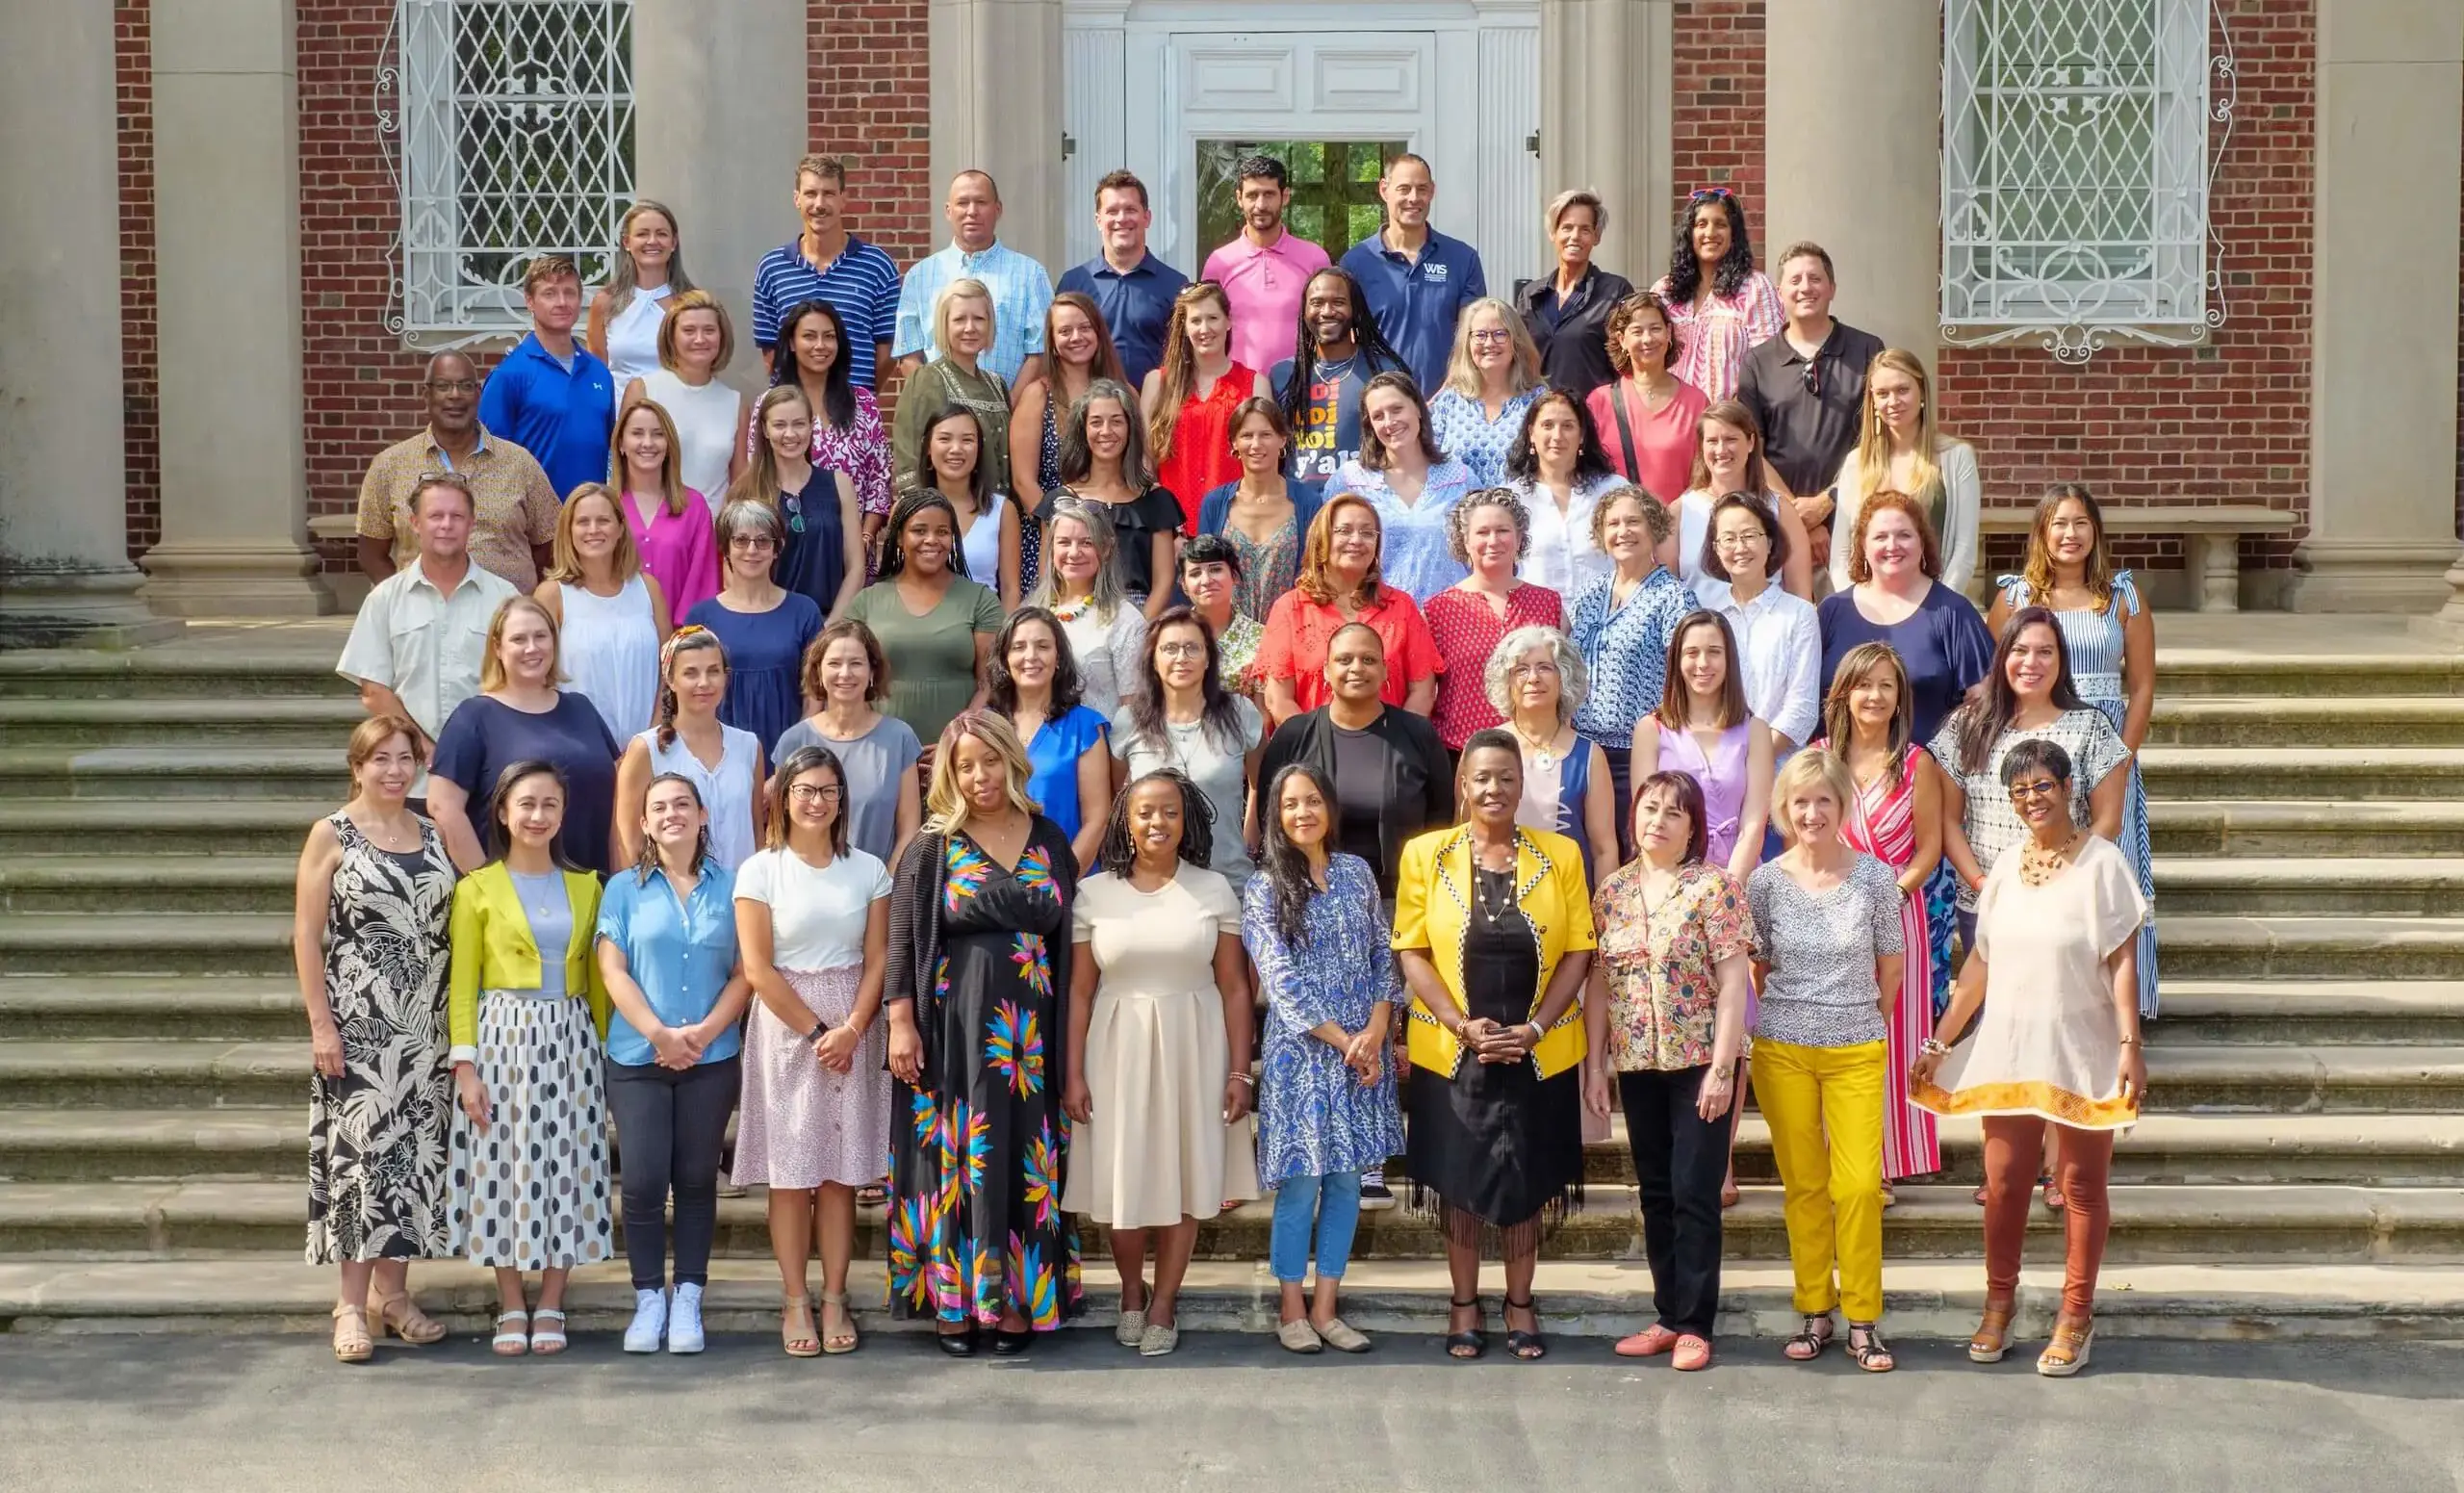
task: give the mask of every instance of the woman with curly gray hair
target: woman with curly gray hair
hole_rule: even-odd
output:
[[[1440,657],[1441,673],[1432,721],[1449,752],[1459,754],[1473,733],[1500,725],[1502,717],[1484,688],[1484,668],[1503,634],[1527,627],[1564,627],[1563,602],[1556,592],[1520,579],[1516,574],[1529,537],[1529,513],[1510,489],[1489,488],[1470,493],[1447,517],[1449,546],[1454,558],[1471,572],[1463,579],[1430,597],[1423,608]]]
[[[1617,812],[1609,755],[1576,732],[1572,719],[1591,689],[1588,668],[1565,633],[1553,626],[1530,626],[1508,631],[1485,662],[1481,682],[1488,700],[1516,738],[1524,762],[1523,792],[1515,822],[1523,827],[1563,834],[1578,843],[1591,887],[1598,888],[1618,864]]]

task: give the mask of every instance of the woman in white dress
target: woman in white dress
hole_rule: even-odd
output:
[[[584,340],[590,351],[607,364],[620,399],[631,382],[658,367],[658,342],[669,297],[695,288],[680,259],[680,239],[672,211],[654,200],[639,199],[621,218],[608,284],[594,296],[587,313]]]
[[[1061,621],[1084,687],[1081,703],[1110,718],[1137,676],[1143,654],[1147,618],[1123,591],[1111,508],[1102,502],[1065,496],[1053,498],[1047,505],[1043,574],[1026,605],[1047,608]]]
[[[1018,505],[995,486],[990,465],[982,460],[984,435],[979,418],[964,406],[947,405],[928,418],[923,433],[921,457],[927,482],[948,499],[959,517],[961,551],[966,577],[996,591],[1007,613],[1019,606],[1021,536]]]
[[[663,774],[681,776],[698,789],[707,817],[710,856],[722,869],[734,870],[756,850],[764,761],[759,740],[752,732],[723,724],[718,712],[728,687],[729,670],[725,650],[717,633],[690,624],[677,631],[659,651],[659,698],[654,726],[631,736],[617,766],[616,830],[628,864],[640,856],[643,799],[653,779]]]
[[[747,454],[737,437],[742,424],[743,394],[716,376],[732,361],[732,327],[723,302],[706,291],[686,290],[673,297],[657,334],[657,366],[626,384],[620,406],[647,398],[667,409],[678,431],[683,485],[707,497],[725,493],[746,465]]]
[[[562,660],[572,688],[594,704],[615,740],[627,740],[649,727],[657,696],[659,648],[673,629],[664,590],[643,566],[631,532],[609,491],[602,484],[586,483],[576,489],[559,511],[552,568],[533,595],[554,621],[564,643]]]
[[[1203,1220],[1216,1217],[1226,1201],[1257,1197],[1255,1162],[1246,1125],[1256,1084],[1249,1068],[1253,1019],[1238,902],[1224,877],[1206,868],[1212,846],[1205,798],[1186,776],[1168,769],[1142,777],[1116,798],[1103,842],[1103,872],[1080,883],[1072,912],[1073,942],[1089,953],[1071,964],[1065,1109],[1072,1121],[1064,1208],[1107,1224],[1123,1292],[1117,1340],[1149,1357],[1169,1353],[1177,1345],[1177,1296]],[[1151,1294],[1143,1278],[1150,1244],[1156,1259]]]

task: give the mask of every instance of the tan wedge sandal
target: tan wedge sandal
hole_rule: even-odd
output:
[[[406,1288],[401,1294],[372,1300],[369,1316],[372,1335],[380,1337],[389,1330],[408,1346],[427,1346],[435,1344],[448,1336],[445,1326],[422,1312]]]
[[[338,1304],[332,1309],[333,1330],[332,1349],[337,1361],[347,1364],[363,1364],[372,1359],[374,1348],[369,1329],[369,1316],[364,1308],[346,1304]]]

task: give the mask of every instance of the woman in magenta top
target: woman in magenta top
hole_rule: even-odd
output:
[[[1475,492],[1449,514],[1450,541],[1453,555],[1471,571],[1467,579],[1430,597],[1423,611],[1442,666],[1432,721],[1445,747],[1460,754],[1473,733],[1506,723],[1489,692],[1486,675],[1491,656],[1506,633],[1527,627],[1564,628],[1563,604],[1555,590],[1517,579],[1517,567],[1528,536],[1528,517],[1517,497],[1502,488]]]
[[[1673,373],[1681,349],[1669,305],[1657,291],[1644,291],[1628,297],[1611,312],[1607,324],[1609,358],[1620,376],[1591,393],[1586,402],[1609,463],[1615,471],[1669,505],[1688,487],[1699,421],[1708,402],[1707,395]]]
[[[613,465],[623,517],[633,534],[642,563],[668,599],[672,616],[683,617],[696,603],[718,595],[720,580],[712,514],[703,495],[685,487],[680,478],[680,442],[668,413],[654,401],[643,399],[626,407],[615,430]]]
[[[1785,320],[1774,286],[1755,265],[1745,216],[1737,197],[1727,188],[1709,188],[1691,193],[1681,217],[1669,272],[1651,288],[1662,296],[1681,344],[1675,371],[1679,378],[1702,391],[1709,401],[1731,398],[1736,390],[1747,351],[1782,331]]]

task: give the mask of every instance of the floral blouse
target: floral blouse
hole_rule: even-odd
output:
[[[1718,981],[1714,966],[1724,958],[1753,953],[1752,928],[1743,892],[1728,871],[1700,862],[1681,867],[1666,902],[1651,916],[1642,891],[1646,867],[1637,860],[1606,877],[1594,900],[1599,961],[1608,994],[1608,1057],[1614,1071],[1672,1071],[1708,1065],[1713,1055]]]

